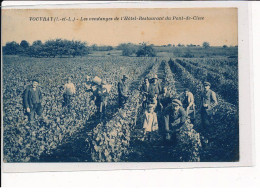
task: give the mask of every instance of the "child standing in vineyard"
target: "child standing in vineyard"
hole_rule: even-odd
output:
[[[148,140],[149,142],[151,139],[152,133],[156,132],[158,130],[158,126],[157,115],[154,111],[155,105],[153,104],[149,104],[146,111],[145,110],[144,117],[144,122],[143,124],[144,134]]]
[[[64,92],[63,96],[64,98],[63,107],[67,107],[68,109],[69,114],[71,110],[71,105],[72,97],[76,92],[75,86],[74,85],[71,81],[71,80],[70,76],[67,80],[67,82],[64,87]]]

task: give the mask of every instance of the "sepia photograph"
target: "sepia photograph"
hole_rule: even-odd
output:
[[[110,8],[44,9],[2,9],[2,81],[3,159],[4,164],[13,163],[72,163],[161,162],[240,162],[240,157],[239,76],[238,9],[234,7],[224,8]]]

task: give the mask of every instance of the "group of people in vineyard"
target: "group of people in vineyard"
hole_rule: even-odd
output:
[[[142,105],[144,112],[143,125],[144,137],[143,139],[151,140],[152,136],[156,134],[157,136],[159,129],[164,135],[164,140],[169,141],[176,143],[177,139],[176,137],[178,132],[185,123],[190,121],[191,118],[195,119],[195,106],[194,97],[191,91],[187,88],[185,89],[183,94],[178,98],[172,98],[168,92],[167,86],[161,87],[156,74],[151,79],[145,78],[143,83],[141,87],[142,99]],[[204,82],[204,90],[201,96],[202,105],[201,110],[201,116],[202,126],[203,130],[207,133],[210,128],[210,120],[212,109],[218,104],[215,92],[210,89],[211,84],[208,82]],[[210,136],[207,137],[209,140]]]
[[[103,78],[103,80],[96,76],[92,79],[88,76],[86,76],[86,81],[84,84],[86,92],[92,92],[92,98],[91,98],[94,103],[96,107],[98,117],[101,121],[105,119],[108,101],[109,92],[110,92],[112,85],[107,84],[107,83]],[[42,95],[39,86],[38,88],[39,82],[37,79],[33,79],[32,84],[27,86],[23,94],[23,104],[25,112],[30,122],[34,122],[36,115],[41,118],[42,112],[42,107],[41,103],[42,99]],[[68,77],[64,86],[62,107],[64,108],[64,112],[71,113],[73,97],[76,93],[76,88],[72,81],[71,77]],[[126,81],[129,78],[124,74],[122,80],[118,82],[118,105],[120,109],[127,100],[127,91],[128,93]]]
[[[181,98],[172,98],[169,93],[166,85],[162,88],[157,76],[156,74],[151,78],[146,77],[140,89],[142,97],[142,102],[143,116],[142,125],[145,139],[150,140],[154,133],[158,134],[159,129],[164,132],[164,139],[176,142],[176,135],[178,131],[191,118],[195,119],[195,106],[194,97],[190,90],[186,88]],[[85,86],[87,91],[91,91],[93,95],[93,100],[97,108],[97,114],[101,121],[105,119],[109,95],[112,85],[107,84],[106,81],[96,77],[92,79],[87,75]],[[31,85],[27,86],[24,92],[23,97],[24,110],[28,116],[30,122],[32,122],[36,115],[41,116],[42,114],[42,107],[41,103],[42,99],[42,95],[38,86],[40,82],[36,79],[33,79]],[[211,84],[208,82],[204,82],[204,91],[201,95],[201,115],[202,127],[206,132],[210,127],[210,119],[213,107],[214,107],[218,104],[215,92],[210,89]],[[70,113],[72,106],[72,101],[73,97],[76,93],[76,89],[70,77],[68,77],[64,86],[63,99],[62,106]],[[118,107],[122,108],[128,97],[128,93],[127,76],[123,74],[123,78],[118,83]]]
[[[38,87],[39,83],[38,79],[33,79],[31,85],[26,86],[26,88],[23,93],[23,105],[26,115],[28,115],[28,120],[33,123],[37,114],[39,118],[40,117],[42,116],[42,94],[40,88]],[[64,85],[63,100],[62,107],[67,107],[68,111],[69,113],[71,109],[71,103],[73,96],[76,92],[76,89],[74,85],[71,81],[70,77],[66,79],[66,84]]]

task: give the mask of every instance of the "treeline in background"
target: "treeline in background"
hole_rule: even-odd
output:
[[[94,44],[89,46],[86,42],[76,40],[57,39],[53,40],[47,40],[44,44],[41,40],[37,40],[30,44],[27,40],[23,40],[19,43],[14,41],[10,42],[7,42],[5,46],[3,46],[3,55],[20,55],[40,58],[45,57],[51,58],[60,57],[68,57],[85,56],[92,53],[97,52],[106,52],[106,55],[119,55],[131,57],[131,56],[144,57],[167,56],[170,54],[174,57],[195,58],[199,58],[217,56],[225,56],[231,58],[237,58],[238,50],[238,46],[229,46],[225,45],[221,46],[211,46],[209,42],[205,42],[201,45],[187,44],[189,45],[179,44],[170,44],[158,46],[153,44],[143,43],[136,44],[130,43],[122,43],[117,46],[102,46]]]
[[[67,40],[57,39],[55,40],[49,40],[44,43],[43,44],[41,40],[34,41],[31,46],[26,40],[22,40],[20,44],[14,41],[6,43],[6,44],[3,48],[3,54],[10,55],[27,55],[31,57],[57,57],[72,56],[70,57],[82,56],[87,55],[89,52],[88,47],[87,47],[85,42],[77,41],[71,40],[73,41]]]

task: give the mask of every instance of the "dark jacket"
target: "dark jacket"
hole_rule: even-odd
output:
[[[187,115],[185,110],[181,106],[177,112],[174,111],[176,110],[173,110],[172,106],[168,106],[165,111],[165,127],[167,131],[173,131],[173,132],[177,130],[185,123],[187,119]]]
[[[160,111],[161,111],[165,112],[162,110],[165,110],[171,102],[171,99],[169,94],[167,93],[164,97],[162,93],[162,95],[159,95],[158,100],[159,98]]]
[[[108,94],[105,89],[100,86],[94,91],[93,92],[93,93],[96,98],[96,103],[107,102],[108,96]]]
[[[149,85],[150,85],[148,82],[148,86],[146,83],[143,83],[141,87],[141,92],[144,93],[148,93]]]
[[[161,92],[161,87],[158,81],[155,85],[155,83],[152,83],[149,85],[148,94],[150,97],[155,97],[155,95],[159,95]]]
[[[42,94],[38,86],[36,89],[36,91],[33,90],[32,86],[27,86],[27,87],[24,92],[24,96],[23,100],[24,106],[25,109],[29,108],[31,109],[36,104],[41,103],[42,98]],[[38,102],[37,100],[37,96],[35,95],[38,95]]]

